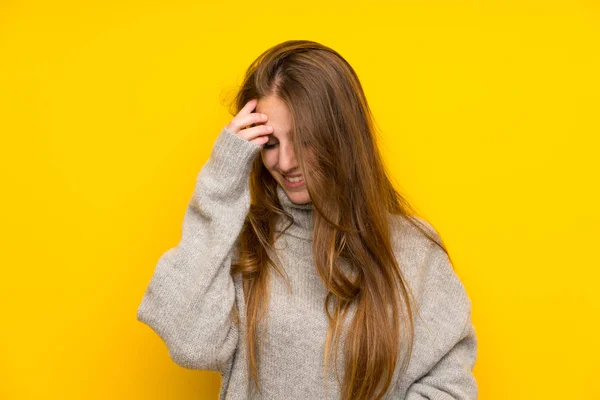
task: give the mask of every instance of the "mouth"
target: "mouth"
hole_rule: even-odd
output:
[[[287,175],[289,176],[283,175],[285,185],[290,188],[294,188],[302,186],[304,183],[304,179],[301,174],[297,174],[299,175]]]

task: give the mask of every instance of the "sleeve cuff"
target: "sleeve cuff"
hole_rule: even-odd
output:
[[[261,146],[246,140],[234,133],[226,127],[224,127],[215,141],[213,147],[211,155],[212,161],[210,165],[213,173],[225,177],[238,175],[247,176],[252,168],[252,160],[257,153],[261,150]]]

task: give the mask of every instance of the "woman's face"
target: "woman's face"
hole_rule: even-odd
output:
[[[311,202],[304,180],[304,176],[298,164],[297,164],[290,131],[292,127],[291,115],[288,108],[284,102],[277,97],[272,95],[258,100],[255,112],[267,114],[268,119],[265,124],[273,127],[273,133],[269,135],[269,141],[262,146],[261,155],[263,163],[273,177],[285,191],[289,199],[296,204],[303,204]],[[289,182],[286,177],[290,178],[296,176],[300,177],[300,182]]]

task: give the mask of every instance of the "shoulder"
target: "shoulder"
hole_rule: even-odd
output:
[[[423,263],[433,249],[438,246],[417,227],[418,225],[438,242],[441,243],[441,237],[439,233],[427,220],[417,216],[407,216],[395,214],[390,214],[390,223],[391,243],[395,254],[401,264],[405,265],[407,269],[412,267],[414,269],[415,265]]]

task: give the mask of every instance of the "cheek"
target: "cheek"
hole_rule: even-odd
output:
[[[272,153],[266,152],[263,151],[261,154],[262,160],[265,167],[270,171],[273,169],[276,163],[276,158]]]

